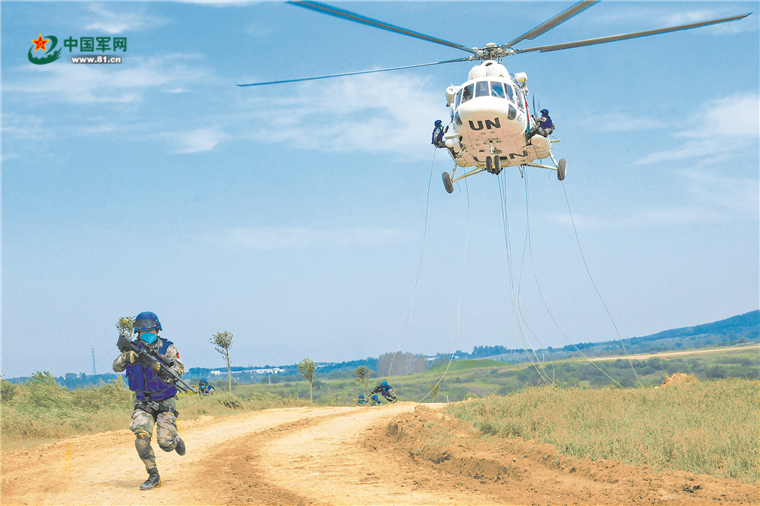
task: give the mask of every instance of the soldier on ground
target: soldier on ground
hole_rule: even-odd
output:
[[[140,486],[141,491],[159,487],[161,483],[155,460],[155,455],[150,444],[154,426],[157,425],[157,439],[159,448],[166,452],[176,451],[181,456],[185,454],[186,448],[184,441],[178,435],[176,421],[178,414],[176,410],[176,397],[177,389],[173,382],[162,374],[161,367],[167,367],[159,363],[147,368],[139,362],[137,352],[127,351],[118,356],[112,365],[115,373],[126,371],[129,388],[137,394],[130,428],[136,436],[135,444],[137,452],[149,475],[148,479]],[[176,348],[171,341],[158,336],[158,332],[163,330],[158,318],[153,312],[143,312],[136,316],[133,328],[137,335],[136,346],[141,349],[148,349],[166,356],[174,362],[172,369],[179,377],[185,371]]]

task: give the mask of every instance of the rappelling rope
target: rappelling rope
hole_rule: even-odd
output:
[[[566,188],[563,181],[563,190],[565,195],[572,224],[576,239],[586,270],[594,288],[608,315],[618,336],[625,355],[640,386],[643,386],[641,380],[636,372],[632,361],[628,355],[622,337],[614,320],[593,279],[586,261],[581,245],[574,220],[574,219],[567,194]]]
[[[546,309],[555,325],[559,331],[564,337],[576,350],[582,356],[590,363],[613,382],[622,388],[624,386],[609,375],[581,351],[576,345],[566,334],[560,326],[553,315],[543,295],[537,275],[532,249],[532,245],[530,237],[529,201],[528,180],[527,173],[525,175],[526,214],[527,218],[526,224],[527,228],[526,232],[527,248],[529,252],[532,267],[539,294]]]
[[[426,241],[427,230],[429,210],[430,192],[433,172],[434,168],[437,149],[435,149],[433,153],[433,159],[431,165],[427,194],[426,208],[422,250],[420,263],[409,308],[406,319],[399,342],[391,359],[388,371],[387,379],[390,379],[392,366],[396,356],[399,352],[401,347],[410,318],[423,264]]]
[[[457,308],[457,321],[455,343],[447,365],[439,380],[435,383],[428,393],[417,402],[421,402],[433,393],[433,391],[437,389],[448,371],[453,360],[458,340],[460,326],[461,302],[463,284],[466,261],[467,248],[469,233],[470,211],[469,192],[467,182],[465,178],[465,184],[467,199],[467,221],[463,260]]]
[[[503,174],[498,177],[501,202],[501,207],[504,231],[505,243],[507,252],[510,293],[513,313],[521,340],[528,359],[534,367],[536,372],[543,381],[548,384],[554,383],[540,369],[536,364],[540,361],[533,347],[526,342],[526,338],[521,325],[518,313],[518,306],[515,295],[513,266],[511,252],[511,242],[510,238],[507,199],[507,191],[506,170]],[[533,359],[528,351],[529,346],[537,362],[534,363]]]
[[[530,333],[541,346],[543,350],[547,350],[547,348],[532,329],[523,315],[521,308],[521,293],[523,272],[525,261],[525,255],[531,245],[530,240],[530,226],[529,203],[529,197],[527,189],[527,180],[528,174],[524,172],[523,177],[525,182],[526,224],[526,232],[521,261],[519,281],[518,283],[517,302],[518,311],[521,319]],[[549,354],[549,361],[552,366],[552,382],[556,387],[554,369],[554,364],[551,358],[551,354]],[[531,248],[531,261],[533,261],[532,252]],[[545,365],[545,359],[540,362]],[[535,277],[535,265],[533,269]],[[536,277],[537,285],[538,282]]]

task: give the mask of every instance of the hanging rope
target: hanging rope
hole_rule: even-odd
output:
[[[515,295],[513,265],[511,253],[511,242],[509,228],[506,170],[499,175],[499,184],[502,215],[506,248],[507,252],[510,293],[513,313],[521,340],[528,359],[535,369],[540,378],[547,384],[554,384],[537,365],[540,361],[532,345],[529,345],[524,334],[520,320],[518,305]],[[534,357],[527,351],[529,347]]]
[[[430,191],[437,149],[435,149],[433,153],[433,159],[431,165],[427,194],[426,208],[422,250],[420,262],[412,296],[405,323],[402,332],[401,337],[391,360],[388,371],[387,379],[391,377],[392,366],[396,356],[400,350],[410,318],[423,264],[426,242],[429,209]]]
[[[612,316],[594,281],[589,269],[582,249],[574,219],[567,194],[566,188],[563,181],[563,188],[572,224],[576,239],[586,271],[598,296],[604,307],[614,327],[626,357],[637,380],[640,386],[643,386],[641,380],[636,372],[632,361],[628,355],[622,337]]]
[[[526,173],[524,178],[525,182],[526,208],[526,233],[527,247],[529,254],[535,281],[542,301],[554,324],[564,337],[576,350],[582,356],[591,364],[614,383],[623,388],[623,385],[621,384],[586,356],[566,334],[556,320],[547,303],[542,291],[538,278],[534,259],[532,251],[532,246],[530,232],[529,194],[528,187],[528,177]]]
[[[465,178],[465,184],[467,199],[467,219],[466,234],[460,283],[460,287],[457,308],[457,321],[455,341],[453,349],[446,367],[440,378],[433,386],[427,394],[417,402],[421,402],[429,396],[431,395],[434,390],[437,390],[441,382],[442,382],[452,363],[458,340],[460,325],[461,302],[464,274],[469,233],[470,212],[469,193],[467,182]]]

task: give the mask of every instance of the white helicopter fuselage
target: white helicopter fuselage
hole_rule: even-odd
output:
[[[450,87],[446,90],[452,119],[445,136],[446,146],[457,165],[463,167],[486,167],[486,158],[498,156],[502,167],[522,165],[551,156],[551,145],[545,137],[535,135],[529,138],[528,133],[533,124],[526,99],[525,75],[509,76],[505,67],[497,62],[489,60],[471,70],[468,81],[458,87]]]

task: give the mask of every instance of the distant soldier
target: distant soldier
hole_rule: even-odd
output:
[[[208,383],[207,379],[204,378],[199,381],[198,389],[199,393],[203,395],[207,395],[214,394],[215,392],[215,388],[211,385]]]
[[[366,405],[367,403],[367,402],[364,395],[363,394],[359,394],[358,399],[358,405]]]
[[[387,381],[383,381],[382,383],[373,389],[372,393],[375,394],[380,393],[384,398],[388,402],[392,402],[396,401],[396,396],[392,387],[388,383]]]
[[[176,399],[177,387],[161,374],[162,365],[158,362],[152,367],[146,367],[139,363],[137,352],[127,351],[118,356],[112,365],[115,373],[126,371],[129,388],[137,394],[130,428],[136,436],[135,444],[137,452],[149,475],[148,479],[140,486],[141,491],[159,487],[161,483],[151,443],[154,425],[157,424],[157,439],[159,447],[166,452],[176,451],[181,456],[186,453],[185,443],[178,435],[176,423]],[[180,359],[179,354],[172,342],[158,336],[158,332],[163,330],[158,318],[153,312],[143,312],[136,316],[133,328],[137,335],[136,346],[141,349],[148,349],[166,356],[174,361],[173,371],[179,376],[184,372],[184,367]]]

